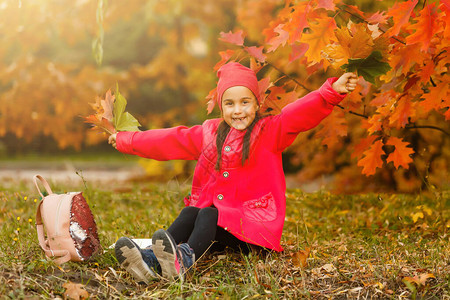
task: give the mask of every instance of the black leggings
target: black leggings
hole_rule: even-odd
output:
[[[200,258],[208,249],[213,250],[222,250],[226,247],[229,247],[235,250],[247,253],[250,251],[250,245],[247,243],[240,240],[227,231],[217,225],[218,217],[218,210],[214,207],[199,208],[190,206],[182,209],[179,215],[168,229],[167,231],[172,235],[177,244],[182,243],[188,243],[190,247],[194,250],[196,260]]]

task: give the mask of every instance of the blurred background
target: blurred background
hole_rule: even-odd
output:
[[[106,135],[91,130],[81,117],[94,113],[89,103],[95,102],[96,97],[103,97],[108,89],[114,90],[117,83],[128,102],[127,110],[142,123],[141,130],[179,125],[200,124],[208,117],[219,117],[218,109],[207,117],[205,97],[215,87],[216,77],[213,66],[221,60],[218,52],[227,50],[227,45],[218,39],[221,33],[243,27],[249,35],[245,44],[264,45],[264,36],[262,31],[273,18],[277,10],[284,6],[284,1],[266,0],[205,0],[185,1],[173,0],[155,1],[133,0],[126,1],[52,0],[23,1],[19,0],[0,1],[0,33],[2,44],[0,48],[0,179],[4,182],[19,178],[29,179],[37,172],[59,179],[114,180],[158,180],[163,182],[176,177],[187,183],[195,163],[177,161],[161,163],[122,155],[106,143]],[[320,140],[312,135],[306,136],[284,155],[284,161],[289,187],[301,187],[307,191],[343,184],[352,192],[386,190],[417,191],[423,185],[422,178],[404,173],[397,179],[394,170],[389,170],[366,179],[347,154],[345,162],[323,152]],[[438,135],[434,160],[446,169],[449,152],[443,147],[445,139]],[[359,8],[372,12],[389,7],[394,1],[358,1]],[[318,86],[329,74],[324,72],[308,79],[311,86]],[[434,174],[437,184],[443,183],[442,173]],[[293,63],[285,68],[295,69],[297,65]],[[299,70],[296,75],[301,77],[304,71]]]

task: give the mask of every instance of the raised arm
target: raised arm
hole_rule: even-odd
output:
[[[156,129],[139,132],[119,132],[115,139],[116,145],[116,149],[123,153],[130,154],[162,161],[169,160],[197,160],[201,152],[202,142],[202,126],[198,125],[190,128],[182,126],[164,129]],[[109,141],[114,145],[113,141]]]
[[[352,73],[347,73],[338,78],[329,78],[319,89],[308,94],[283,108],[281,113],[273,118],[273,123],[274,145],[276,151],[282,151],[292,143],[300,132],[309,130],[315,127],[327,116],[331,113],[335,105],[344,99],[347,93],[355,89],[357,77]]]

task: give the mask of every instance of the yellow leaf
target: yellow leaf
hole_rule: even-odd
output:
[[[412,214],[412,218],[414,223],[416,223],[419,218],[423,219],[424,217],[423,213],[422,212],[419,212]]]
[[[312,33],[307,34],[303,34],[300,42],[308,44],[309,48],[305,54],[309,61],[314,62],[320,62],[322,58],[321,53],[325,46],[331,42],[331,39],[335,37],[334,32],[335,27],[336,29],[336,24],[333,18],[325,18],[321,19],[318,19],[316,24],[312,24],[311,27]]]

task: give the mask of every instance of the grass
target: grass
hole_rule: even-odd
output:
[[[182,199],[189,189],[170,181],[167,185],[131,184],[125,186],[93,186],[88,182],[71,185],[51,184],[55,192],[82,190],[95,216],[104,253],[88,262],[82,263],[69,263],[59,266],[46,259],[38,244],[34,225],[38,194],[30,183],[18,182],[13,188],[0,186],[0,240],[0,294],[2,299],[26,298],[31,299],[64,297],[67,282],[80,283],[93,299],[126,299],[131,298],[254,299],[259,298],[288,299],[308,298],[317,299],[377,298],[396,299],[450,299],[450,290],[449,191],[438,191],[416,195],[334,195],[322,192],[307,195],[299,190],[288,191],[286,222],[282,241],[285,251],[281,253],[252,253],[248,256],[228,252],[207,254],[197,263],[191,279],[182,283],[178,282],[155,281],[148,285],[137,285],[129,274],[120,268],[109,246],[121,236],[148,237],[157,229],[167,227],[182,208]],[[306,267],[302,267],[292,258],[294,254],[307,248],[311,248]]]

